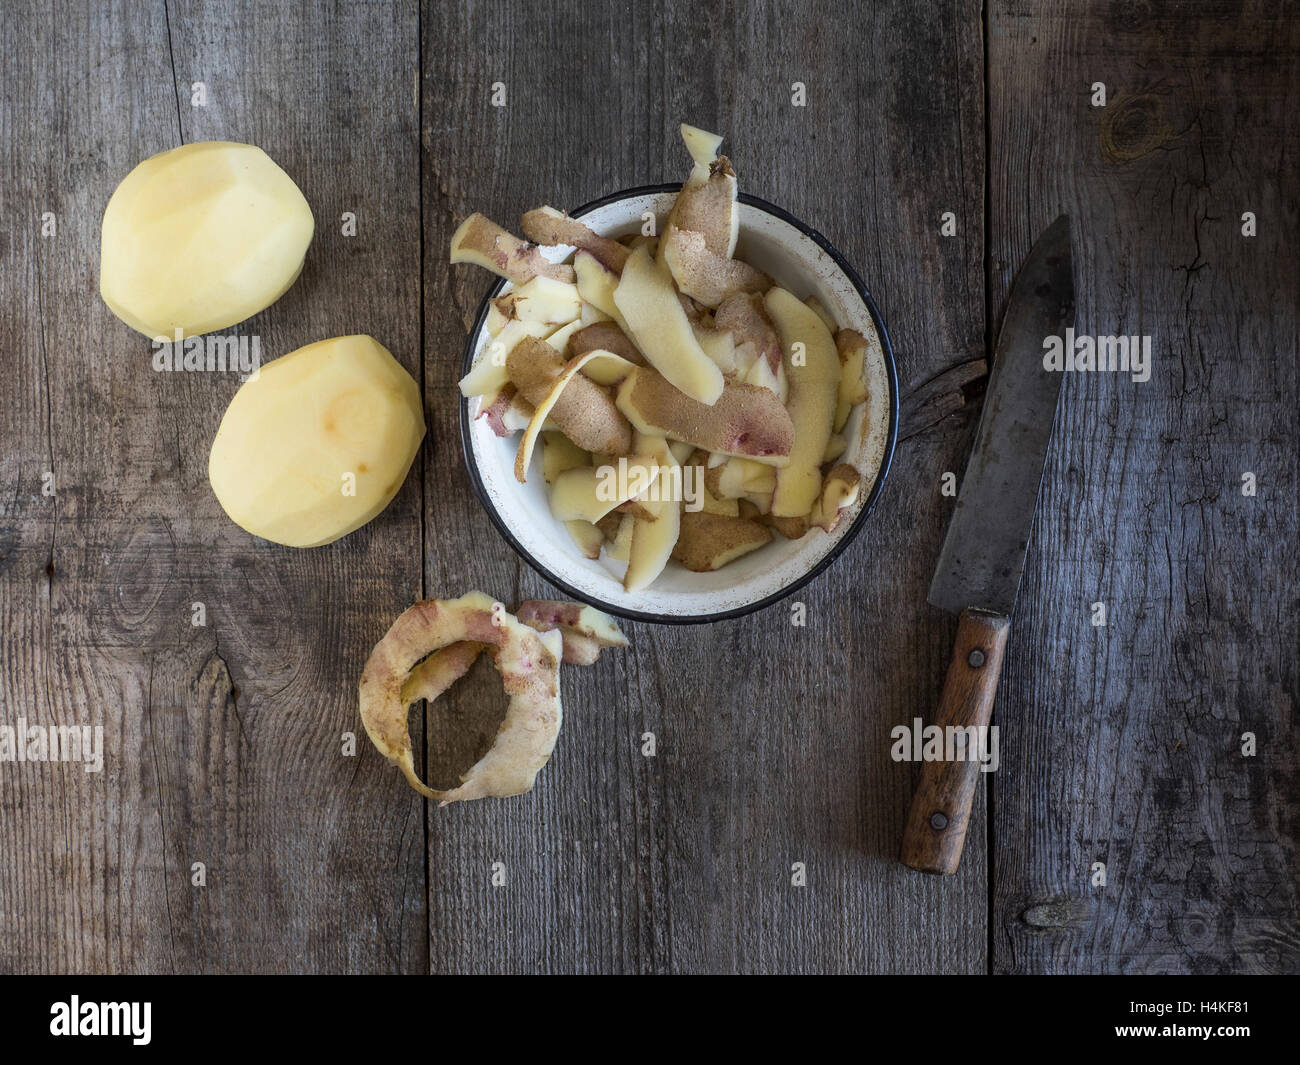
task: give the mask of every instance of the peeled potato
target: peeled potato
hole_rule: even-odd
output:
[[[209,479],[219,502],[233,521],[252,534],[287,546],[310,547],[329,543],[368,522],[388,505],[406,476],[425,431],[419,390],[414,380],[384,347],[369,336],[355,335],[316,342],[265,365],[237,391],[225,413],[210,452]]]
[[[157,154],[142,162],[119,184],[105,208],[102,229],[100,292],[106,304],[126,324],[149,337],[193,336],[233,326],[275,302],[297,279],[315,227],[310,207],[294,181],[259,148],[244,144],[214,141],[191,144]]]

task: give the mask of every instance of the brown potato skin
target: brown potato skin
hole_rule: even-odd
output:
[[[587,451],[620,456],[631,454],[633,438],[631,425],[618,409],[610,395],[600,386],[578,373],[571,379],[550,413],[550,418],[573,443]],[[565,366],[563,356],[544,341],[525,336],[507,355],[507,373],[520,394],[536,407],[548,395]]]
[[[657,520],[657,516],[641,503],[635,500],[629,500],[616,507],[612,513],[619,515],[630,514],[639,520],[652,522]]]
[[[552,264],[540,254],[535,244],[522,241],[480,213],[476,212],[469,216],[453,236],[451,261],[474,261],[470,258],[458,259],[458,255],[470,253],[479,255],[518,286],[539,275],[570,282],[574,280],[573,267],[563,264]],[[458,235],[461,241],[454,242]]]
[[[760,297],[750,293],[738,292],[729,296],[719,304],[714,317],[715,328],[731,332],[734,344],[739,347],[751,341],[758,356],[765,359],[774,375],[779,371],[782,359],[782,351],[779,337]]]
[[[636,365],[647,365],[644,356],[631,339],[613,322],[596,322],[574,332],[569,338],[569,351],[574,356],[579,356],[591,350],[605,350],[619,356]]]
[[[719,156],[711,166],[710,179],[699,185],[685,184],[677,197],[673,221],[679,228],[700,233],[708,250],[719,256],[728,257],[731,229],[731,213],[734,203],[734,186],[730,180],[736,176],[727,156]]]
[[[773,283],[769,276],[741,260],[728,258],[711,250],[703,234],[671,224],[663,235],[665,257],[680,291],[706,307],[716,307],[736,292],[759,293],[766,291]]]
[[[612,511],[600,519],[595,523],[607,540],[611,542],[615,540],[618,534],[622,519],[620,514],[616,511]]]
[[[777,517],[770,515],[762,515],[763,524],[771,527],[788,540],[796,540],[801,538],[809,531],[809,525],[807,517]]]
[[[699,512],[683,511],[679,535],[671,557],[687,569],[697,572],[709,572],[769,543],[772,538],[772,531],[755,521]]]
[[[553,214],[543,207],[528,212],[522,216],[521,227],[526,237],[535,243],[548,246],[569,245],[588,251],[605,267],[615,273],[620,273],[629,253],[628,249],[614,240],[600,236],[580,221],[560,212]]]
[[[722,498],[720,492],[720,480],[723,466],[709,467],[705,464],[703,477],[706,490],[716,498]]]
[[[693,400],[675,388],[656,371],[639,368],[624,386],[627,402],[649,424],[662,430],[671,438],[685,441],[703,449],[757,458],[789,456],[794,440],[794,427],[788,411],[773,392],[760,386],[731,382],[726,384],[719,399],[711,406]]]

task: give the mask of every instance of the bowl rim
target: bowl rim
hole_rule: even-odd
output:
[[[730,620],[760,611],[788,597],[828,570],[859,534],[862,527],[877,503],[891,467],[896,446],[899,418],[899,399],[896,361],[889,333],[875,301],[856,270],[823,234],[782,208],[756,195],[740,192],[737,200],[790,224],[821,247],[848,279],[868,310],[880,338],[889,385],[890,401],[889,425],[883,454],[873,487],[849,528],[845,530],[833,548],[806,572],[774,592],[752,603],[709,614],[675,615],[630,609],[578,591],[548,568],[519,542],[490,500],[474,457],[469,397],[459,396],[461,454],[477,498],[498,532],[512,548],[541,577],[567,595],[613,615],[630,620],[669,625],[693,625]],[[680,191],[680,183],[667,182],[630,187],[601,196],[568,213],[574,219],[620,200]],[[483,298],[468,333],[462,360],[461,377],[472,369],[477,347],[476,340],[484,325],[491,302],[499,296],[507,283],[506,278],[497,278]]]

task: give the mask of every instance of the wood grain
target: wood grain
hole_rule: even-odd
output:
[[[299,182],[316,213],[317,232],[301,279],[279,302],[237,330],[260,336],[265,359],[333,334],[372,331],[416,374],[419,370],[419,272],[415,14],[358,4],[337,4],[326,35],[310,12],[246,3],[239,18],[221,6],[168,1],[167,5],[5,6],[6,39],[26,39],[4,92],[5,216],[14,221],[5,275],[23,279],[10,289],[3,346],[21,390],[4,407],[6,559],[3,586],[4,717],[105,726],[106,769],[93,776],[75,766],[5,765],[0,776],[0,906],[23,917],[0,942],[0,970],[153,971],[409,970],[425,967],[423,808],[374,759],[342,756],[342,733],[358,729],[355,689],[363,656],[394,615],[420,594],[418,483],[409,483],[381,519],[335,545],[302,553],[255,540],[225,519],[206,481],[207,448],[237,381],[234,375],[154,372],[150,343],[118,322],[97,297],[99,226],[106,197],[137,161],[185,140],[228,139],[257,142]],[[60,215],[57,238],[40,240],[38,214],[47,207]],[[348,208],[359,213],[358,236],[342,238],[337,219]],[[356,40],[369,41],[368,76],[357,78]],[[54,501],[38,494],[45,468],[58,475]],[[207,106],[191,106],[190,86],[201,80],[207,87]],[[205,863],[207,887],[191,885],[192,863]],[[193,602],[206,605],[206,627],[191,626]]]
[[[967,3],[636,4],[341,3],[289,6],[258,0],[40,5],[0,4],[0,36],[10,42],[0,96],[0,358],[0,722],[104,725],[106,768],[0,764],[0,971],[877,972],[1293,971],[1300,969],[1296,857],[1297,513],[1297,189],[1300,29],[1281,2],[990,4]],[[862,273],[892,331],[904,401],[899,451],[875,515],[844,558],[791,601],[739,621],[690,629],[629,624],[633,647],[564,674],[565,730],[533,793],[505,801],[427,808],[367,744],[346,758],[341,735],[358,727],[354,687],[367,651],[416,598],[480,588],[507,602],[555,594],[497,536],[472,493],[459,451],[457,380],[465,332],[490,279],[445,261],[451,228],[472,209],[510,225],[540,202],[570,208],[615,189],[684,175],[680,120],[722,130],[743,186],[819,228]],[[252,540],[224,518],[206,482],[206,450],[237,380],[150,370],[150,348],[97,299],[98,224],[110,190],[140,159],[181,142],[216,137],[259,143],[299,182],[318,217],[302,279],[239,332],[259,335],[267,359],[331,334],[372,332],[423,382],[429,433],[416,470],[383,516],[337,544],[302,553]],[[1148,383],[1084,374],[1067,381],[996,709],[1003,749],[993,788],[978,785],[964,859],[955,878],[921,877],[895,861],[918,769],[890,759],[891,729],[933,712],[956,626],[924,598],[951,505],[941,478],[964,468],[998,309],[1033,236],[1063,209],[1076,219],[1080,331],[1153,334],[1157,363]],[[447,785],[490,741],[505,700],[484,663],[413,724],[429,780]],[[1089,106],[1092,82],[1108,83],[1107,107]],[[1241,237],[1242,212],[1257,215],[1258,236]]]
[[[1109,373],[1073,374],[1065,383],[998,701],[1002,767],[997,775],[993,968],[1000,972],[1295,972],[1300,969],[1296,696],[1300,642],[1296,608],[1298,347],[1300,199],[1291,172],[1300,137],[1300,25],[1282,4],[1093,4],[990,5],[991,302],[1000,307],[1012,274],[1037,232],[1063,210],[1071,214],[1076,241],[1079,334],[1150,334],[1155,358],[1149,382]],[[1241,235],[1246,210],[1258,218],[1258,236]],[[1090,106],[1095,82],[1107,87],[1106,107]],[[1245,732],[1257,736],[1258,754],[1242,757]],[[1255,497],[1241,493],[1247,471],[1259,479]],[[1107,624],[1094,627],[1094,603],[1105,604]],[[1106,886],[1094,886],[1094,863],[1105,863]]]
[[[556,753],[529,797],[429,812],[430,964],[437,971],[982,971],[985,964],[986,879],[982,812],[972,829],[973,856],[953,883],[935,884],[895,863],[913,773],[889,758],[889,729],[934,706],[952,635],[923,599],[942,528],[941,471],[958,468],[968,418],[954,418],[901,446],[888,487],[867,529],[834,569],[792,598],[807,605],[807,626],[793,627],[790,602],[735,622],[687,629],[628,624],[633,647],[563,677],[566,721]],[[911,5],[655,5],[491,9],[455,2],[424,7],[424,89],[426,396],[445,451],[456,447],[456,377],[467,327],[490,279],[475,269],[444,265],[453,225],[476,208],[508,227],[541,202],[568,209],[621,187],[682,178],[690,165],[676,130],[682,120],[723,131],[743,188],[782,205],[826,234],[862,272],[895,336],[905,394],[957,363],[982,358],[982,139],[979,8],[969,3],[919,11]],[[457,455],[430,464],[426,492],[427,576],[430,592],[479,586],[504,600],[555,594],[497,538],[474,497]],[[439,745],[448,733],[432,722],[430,756],[446,773],[469,764],[474,751]],[[434,715],[463,726],[477,689],[467,688]],[[958,238],[938,236],[943,210],[962,217]],[[474,739],[491,736],[496,708],[475,718]],[[491,84],[506,84],[507,107],[490,107]],[[507,886],[490,886],[492,862],[505,862]],[[806,83],[808,106],[791,106],[792,83]],[[641,756],[643,733],[655,733],[658,755]],[[792,887],[795,863],[806,866],[807,887]]]

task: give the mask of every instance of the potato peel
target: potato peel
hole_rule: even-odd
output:
[[[773,323],[766,311],[763,299],[752,294],[742,292],[733,294],[720,303],[714,316],[715,329],[730,332],[737,350],[748,344],[756,357],[763,358],[775,378],[782,370],[782,351],[780,339]]]
[[[778,474],[775,494],[771,506],[772,513],[779,517],[797,517],[809,513],[822,491],[821,460],[832,432],[841,375],[841,368],[834,340],[820,317],[786,290],[775,286],[765,297],[765,308],[779,335],[789,382],[790,395],[787,407],[794,425],[794,442],[788,465]]]
[[[837,465],[826,475],[823,490],[810,516],[810,524],[821,528],[828,533],[833,532],[845,511],[855,503],[859,497],[863,480],[858,470],[850,464],[841,463]]]
[[[562,521],[582,520],[593,524],[648,490],[659,477],[660,468],[655,459],[647,456],[634,456],[619,460],[617,467],[613,463],[600,467],[581,467],[568,470],[558,476],[551,488],[550,505],[553,516]],[[610,474],[615,474],[612,485]]]
[[[609,351],[636,365],[646,365],[645,358],[636,346],[613,321],[590,324],[572,334],[569,340],[569,350],[575,356],[597,349]]]
[[[526,238],[538,244],[547,246],[568,245],[588,252],[614,273],[620,273],[630,251],[614,240],[598,235],[583,223],[552,207],[544,206],[522,215],[521,226]]]
[[[727,156],[717,156],[708,166],[708,177],[702,181],[687,180],[679,193],[669,220],[669,225],[700,234],[704,244],[710,252],[724,260],[730,260],[735,251],[738,233],[739,209],[737,202],[737,178]]]
[[[715,308],[736,293],[753,294],[765,292],[772,284],[772,278],[742,260],[728,258],[712,250],[708,245],[704,234],[670,224],[662,239],[663,257],[681,293],[698,301],[707,307]]]
[[[670,556],[690,571],[707,572],[719,569],[733,561],[768,544],[772,539],[771,531],[758,522],[737,517],[726,517],[700,512],[686,512],[681,515],[680,534]]]
[[[449,263],[471,263],[482,267],[519,285],[523,285],[534,277],[542,276],[565,282],[574,282],[574,272],[571,266],[551,263],[542,256],[536,245],[521,240],[481,214],[476,212],[465,219],[453,234],[451,241]]]
[[[574,443],[585,451],[620,455],[626,454],[632,439],[631,428],[608,394],[585,374],[567,379],[567,389],[555,395],[547,409],[547,417]],[[567,366],[564,358],[549,342],[526,338],[517,344],[507,357],[507,368],[511,381],[529,403],[528,416],[519,428],[526,428],[536,406],[545,402]]]
[[[486,404],[475,418],[484,418],[495,435],[502,438],[506,438],[513,435],[513,431],[506,425],[505,416],[516,395],[516,388],[512,385],[507,383],[495,396],[490,403]]]
[[[629,374],[636,368],[620,357],[602,349],[596,349],[570,360],[555,381],[546,397],[538,404],[518,448],[514,470],[516,478],[520,483],[525,483],[537,437],[541,431],[551,410],[559,400],[565,388],[584,366],[596,359],[608,360],[611,364],[624,367]]]
[[[591,606],[566,602],[530,600],[520,603],[515,615],[521,623],[542,632],[557,631],[561,634],[563,645],[563,662],[567,664],[591,665],[605,647],[623,648],[628,645],[627,639],[609,616]]]
[[[399,616],[368,658],[359,687],[360,712],[367,732],[378,750],[397,765],[414,790],[443,804],[487,797],[506,797],[528,792],[554,749],[562,721],[559,681],[560,662],[582,665],[594,664],[603,649],[627,647],[628,641],[610,617],[593,607],[576,603],[532,600],[520,604],[516,617],[482,592],[471,592],[456,600],[431,600],[417,603]],[[443,791],[429,788],[416,774],[407,718],[411,704],[422,699],[434,701],[467,672],[480,654],[491,655],[510,700],[506,716],[491,747],[461,778],[461,786]]]
[[[785,465],[795,444],[795,426],[788,412],[774,393],[762,387],[738,382],[727,382],[713,406],[707,406],[682,393],[650,367],[632,368],[616,395],[615,404],[635,430],[644,433],[660,434],[712,452],[751,458],[773,465]]]
[[[564,645],[560,632],[540,632],[522,624],[481,592],[472,592],[456,600],[431,600],[417,603],[399,616],[372,652],[363,670],[359,691],[361,718],[374,745],[400,769],[414,790],[443,804],[484,797],[505,797],[527,792],[554,749],[562,719],[558,674]],[[480,644],[493,659],[509,698],[509,708],[490,750],[463,775],[461,786],[447,790],[430,789],[415,772],[407,718],[409,705],[403,692],[434,691],[463,663],[465,671],[474,658],[466,651],[443,657],[440,665],[418,673],[426,687],[405,688],[414,668],[430,654],[464,643]]]
[[[465,675],[481,653],[488,649],[486,644],[468,641],[451,644],[432,654],[412,668],[401,689],[402,704],[407,707],[419,700],[433,701],[439,697],[458,680]]]

